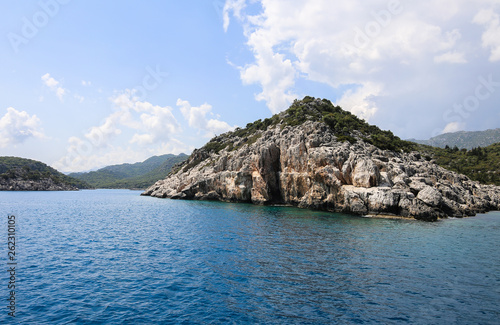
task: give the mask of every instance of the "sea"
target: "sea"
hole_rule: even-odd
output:
[[[413,220],[369,218],[286,207],[265,207],[246,204],[160,199],[140,196],[140,191],[122,190],[85,190],[72,192],[0,192],[0,246],[0,324],[500,324],[500,212],[492,212],[462,219],[447,219],[432,223]]]

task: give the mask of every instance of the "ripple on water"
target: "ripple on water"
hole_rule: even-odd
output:
[[[447,220],[431,224],[405,220],[381,220],[301,210],[284,207],[257,207],[253,205],[161,200],[138,196],[139,192],[116,190],[46,193],[0,193],[0,207],[5,213],[16,212],[18,225],[17,320],[24,324],[104,323],[108,324],[137,323],[370,323],[495,324],[499,318],[500,283],[499,246],[500,213],[492,213],[474,218]],[[9,321],[5,312],[0,314],[0,324]]]

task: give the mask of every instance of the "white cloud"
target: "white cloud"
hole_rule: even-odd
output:
[[[60,82],[59,82],[52,77],[51,77],[49,73],[44,74],[41,78],[44,83],[50,90],[54,92],[61,102],[63,101],[63,98],[66,93],[66,89],[60,86]]]
[[[442,31],[442,28],[417,17],[410,11],[406,12],[403,5],[389,7],[387,1],[377,1],[368,6],[358,0],[346,3],[334,3],[328,0],[316,0],[305,3],[300,1],[293,2],[281,0],[274,1],[261,0],[263,10],[258,19],[247,17],[245,26],[248,43],[254,54],[255,62],[241,68],[241,78],[244,84],[259,83],[263,90],[256,98],[267,102],[269,109],[274,113],[286,109],[294,98],[298,97],[294,89],[296,80],[301,77],[310,80],[328,84],[334,88],[348,84],[362,85],[367,83],[384,84],[374,76],[392,67],[400,62],[421,57],[431,50],[431,54],[441,51],[450,50],[461,37],[459,30]],[[361,102],[356,106],[364,106]]]
[[[30,115],[25,111],[18,111],[12,107],[9,107],[6,114],[0,119],[0,149],[8,146],[20,144],[30,138],[43,138],[44,136],[40,128],[40,119],[35,115]]]
[[[354,91],[350,90],[346,91],[342,97],[338,102],[338,105],[358,116],[368,121],[377,111],[376,104],[372,100],[373,97],[381,94],[382,86],[377,84],[367,83]]]
[[[162,154],[171,152],[159,152],[160,148],[168,148],[174,150],[186,150],[186,146],[174,138],[175,134],[181,131],[179,124],[173,115],[170,107],[163,107],[146,102],[138,101],[134,95],[136,90],[126,90],[125,92],[118,94],[110,99],[114,106],[115,111],[107,116],[100,125],[92,127],[81,137],[71,137],[68,141],[67,154],[53,164],[61,171],[77,171],[88,170],[112,164],[142,160],[156,154]],[[129,142],[126,147],[122,144]]]
[[[119,123],[129,128],[138,131],[129,142],[133,143],[137,143],[141,145],[154,143],[168,140],[171,135],[180,131],[180,127],[177,121],[173,115],[170,107],[163,107],[146,102],[139,101],[134,96],[135,90],[129,90],[111,99],[112,101],[119,110],[109,117],[110,121],[109,124],[114,124]]]
[[[61,172],[75,172],[95,170],[106,166],[127,163],[133,163],[143,161],[155,155],[162,155],[168,153],[174,154],[187,153],[191,152],[195,148],[187,146],[176,138],[153,147],[121,146],[110,146],[102,151],[96,151],[88,145],[88,142],[76,137],[69,138],[68,154],[50,165]]]
[[[447,124],[441,133],[443,134],[446,133],[451,133],[464,130],[465,128],[465,123],[459,122],[451,122]]]
[[[317,82],[328,85],[338,96],[340,103],[360,116],[381,121],[388,121],[387,117],[399,115],[400,125],[413,124],[416,129],[402,128],[408,137],[419,135],[410,133],[429,132],[435,128],[427,123],[418,128],[413,121],[405,121],[418,112],[416,108],[409,114],[400,112],[419,102],[418,113],[441,123],[441,128],[449,122],[442,118],[443,111],[457,102],[463,101],[463,94],[457,91],[456,77],[462,80],[477,80],[478,71],[490,71],[475,53],[474,48],[482,45],[473,31],[470,12],[477,13],[481,7],[499,4],[498,0],[484,0],[477,2],[462,0],[441,0],[434,3],[378,0],[368,2],[357,0],[343,2],[327,0],[260,0],[246,3],[260,3],[260,13],[250,12],[244,4],[238,2],[238,15],[232,14],[243,26],[247,44],[254,58],[239,68],[242,84],[257,84],[262,88],[256,99],[265,101],[271,112],[275,113],[288,107],[293,98],[305,95],[300,90],[304,82]],[[476,16],[473,21],[486,27],[481,43],[492,50],[490,61],[500,60],[499,16],[491,10],[486,10]],[[453,74],[442,70],[450,68],[442,63],[460,65]],[[461,84],[463,92],[473,91],[476,85]],[[484,102],[481,109],[493,110],[493,104]],[[225,2],[228,8],[234,5],[235,0]],[[401,105],[404,101],[411,105]],[[233,11],[227,10],[228,15]]]
[[[187,146],[177,139],[172,139],[168,142],[164,142],[156,146],[139,146],[135,145],[121,146],[110,145],[104,150],[96,150],[89,142],[77,137],[71,137],[68,141],[68,154],[60,159],[51,164],[53,167],[62,172],[70,172],[89,171],[111,165],[127,163],[133,163],[142,161],[154,155],[160,155],[168,153],[176,154],[183,153],[190,153],[194,148]]]
[[[244,84],[252,84],[256,83],[260,84],[262,88],[262,92],[255,96],[258,101],[266,101],[268,106],[272,113],[277,113],[288,108],[289,104],[297,97],[291,90],[295,83],[295,76],[296,72],[289,59],[284,59],[284,55],[277,53],[272,53],[272,50],[261,48],[258,44],[260,40],[252,40],[249,44],[253,46],[256,58],[256,63],[244,67],[241,71],[241,78]]]
[[[178,99],[177,101],[177,105],[184,117],[188,122],[189,126],[200,130],[208,132],[206,136],[210,137],[215,134],[219,134],[235,129],[236,126],[231,127],[228,123],[215,119],[208,119],[206,115],[211,112],[212,106],[206,103],[198,107],[191,106],[189,102]]]
[[[56,89],[59,84],[60,83],[53,78],[49,76],[51,75],[48,73],[44,75],[40,78],[44,81],[45,85],[52,89]]]
[[[141,130],[148,133],[135,134],[133,138],[130,143],[147,144],[155,143],[169,138],[171,134],[178,132],[180,128],[169,107],[154,106],[149,103],[140,103],[139,108],[143,113],[139,116],[142,123]]]
[[[97,148],[105,147],[108,146],[109,142],[113,137],[121,134],[122,132],[119,126],[120,119],[122,118],[123,114],[121,111],[119,111],[112,114],[105,118],[104,122],[99,126],[91,127],[88,132],[84,135],[87,140],[94,146]]]
[[[86,98],[80,95],[76,94],[75,93],[74,97],[77,101],[78,100],[79,103],[83,103],[83,102],[85,99]]]
[[[81,82],[82,86],[86,86],[84,87],[90,86],[93,84],[89,81],[82,80]]]
[[[88,171],[115,164],[130,163],[146,160],[149,156],[146,150],[138,150],[129,147],[125,148],[119,146],[117,147],[111,147],[104,151],[96,153],[88,143],[76,137],[69,138],[68,154],[64,157],[53,163],[52,166],[58,170],[64,172],[69,172]]]
[[[454,63],[458,64],[467,63],[467,61],[464,56],[464,53],[454,52],[448,52],[434,57],[434,62],[439,63]]]
[[[229,27],[230,21],[229,13],[232,12],[237,18],[241,18],[241,11],[244,9],[245,5],[245,0],[227,0],[223,8],[223,26],[225,31],[227,31],[228,27]]]
[[[156,148],[156,151],[151,151],[151,155],[159,155],[167,153],[178,154],[183,153],[188,154],[194,150],[196,148],[193,146],[187,146],[182,142],[176,139],[173,139],[167,143],[163,143],[163,144]]]
[[[482,36],[482,46],[485,48],[489,48],[491,51],[489,60],[492,62],[500,61],[500,18],[498,14],[491,9],[484,9],[479,11],[476,15],[473,20],[474,23],[479,24],[485,26],[485,30]]]

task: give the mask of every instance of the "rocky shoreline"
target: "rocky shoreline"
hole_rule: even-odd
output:
[[[74,191],[80,188],[88,188],[89,186],[85,182],[74,179],[63,174],[42,162],[30,159],[10,156],[2,156],[0,159],[0,191]]]
[[[477,213],[500,209],[500,187],[480,184],[463,175],[446,170],[415,151],[409,153],[380,149],[366,141],[362,135],[355,131],[350,134],[356,139],[355,143],[339,140],[337,135],[322,121],[307,121],[299,125],[291,126],[280,123],[256,132],[251,141],[231,133],[219,136],[215,142],[232,144],[217,151],[203,148],[194,151],[188,160],[174,173],[150,187],[141,194],[161,198],[207,200],[215,200],[231,202],[250,202],[256,204],[286,204],[303,208],[375,216],[397,216],[429,221],[434,221],[440,218],[473,216]]]
[[[50,177],[46,179],[35,180],[13,179],[0,179],[0,191],[76,191],[79,189],[73,186],[66,184],[55,183]]]

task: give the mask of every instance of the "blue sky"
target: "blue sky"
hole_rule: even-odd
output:
[[[65,172],[90,170],[112,164],[140,161],[154,155],[169,153],[189,153],[209,140],[212,136],[286,109],[292,100],[307,95],[329,99],[383,129],[389,129],[402,138],[428,138],[443,132],[463,130],[481,130],[500,127],[500,0],[465,1],[439,0],[428,4],[394,0],[365,3],[357,0],[348,2],[325,0],[258,0],[119,1],[42,0],[17,2],[0,0],[0,155],[18,156],[40,160]]]

